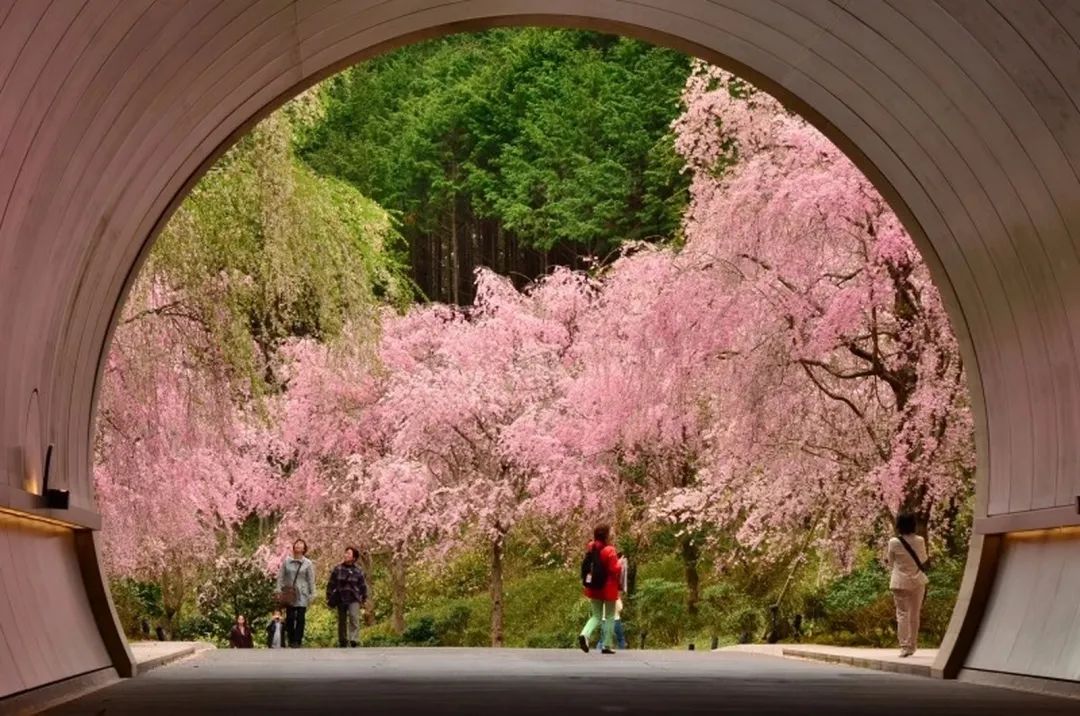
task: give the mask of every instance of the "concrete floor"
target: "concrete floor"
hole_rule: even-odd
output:
[[[46,713],[69,714],[230,714],[248,713],[333,714],[422,714],[426,716],[498,714],[502,716],[596,714],[806,714],[902,716],[1017,714],[1080,714],[1080,703],[1001,689],[743,653],[721,652],[628,651],[611,656],[567,650],[402,649],[209,651],[95,692]]]

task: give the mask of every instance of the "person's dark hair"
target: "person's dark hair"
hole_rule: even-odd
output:
[[[610,535],[611,527],[607,524],[600,524],[595,527],[593,533],[594,540],[607,544]]]
[[[346,548],[346,552],[350,553],[353,560],[358,560],[360,555],[358,549],[355,547],[350,546]]]
[[[304,539],[296,539],[293,544],[294,550],[297,543],[303,544],[302,554],[306,555],[307,551],[308,551],[308,547]]]
[[[908,513],[901,513],[897,515],[895,525],[898,533],[902,535],[909,535],[915,533],[917,525],[915,515]]]

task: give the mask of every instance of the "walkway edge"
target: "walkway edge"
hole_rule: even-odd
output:
[[[803,647],[784,647],[781,652],[783,656],[870,669],[881,671],[929,678],[932,677],[932,665],[909,662],[896,662],[869,657],[865,657],[819,651]]]
[[[207,643],[193,643],[165,654],[137,662],[136,677],[143,675],[157,668],[179,661],[206,651],[216,649],[214,645]]]

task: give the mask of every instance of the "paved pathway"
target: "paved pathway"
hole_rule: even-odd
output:
[[[1025,716],[1078,714],[1077,702],[1006,690],[736,652],[629,651],[612,656],[566,650],[412,649],[298,650],[211,650],[91,694],[47,713],[60,715],[81,714],[202,714],[279,713],[324,715],[338,713],[375,714],[566,716],[573,714],[808,714],[898,716],[1021,714]]]

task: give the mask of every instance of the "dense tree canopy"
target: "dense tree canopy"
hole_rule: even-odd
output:
[[[168,223],[139,278],[181,289],[185,312],[221,345],[231,365],[249,376],[253,392],[260,392],[264,378],[272,381],[277,347],[289,336],[309,336],[321,341],[335,337],[348,321],[376,322],[374,307],[384,300],[399,306],[413,298],[397,243],[401,241],[385,211],[346,182],[317,174],[294,156],[294,136],[321,110],[317,98],[308,93],[260,123],[208,171]]]
[[[318,171],[345,179],[400,217],[418,282],[431,299],[466,304],[472,300],[472,267],[488,266],[505,274],[535,279],[550,263],[580,265],[581,256],[609,256],[623,241],[672,236],[678,230],[686,197],[682,164],[672,147],[669,125],[678,113],[678,97],[689,66],[686,56],[623,38],[592,33],[527,29],[454,36],[415,45],[351,68],[326,83],[327,115],[306,133],[301,155]]]

